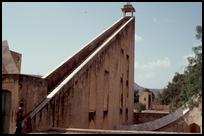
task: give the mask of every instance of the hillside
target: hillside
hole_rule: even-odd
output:
[[[136,83],[134,83],[134,91],[139,90],[139,94],[146,88],[144,87],[143,87],[139,85]],[[152,92],[153,92],[155,96],[157,96],[157,92],[162,92],[164,90],[162,89],[157,89],[147,88],[148,89]]]

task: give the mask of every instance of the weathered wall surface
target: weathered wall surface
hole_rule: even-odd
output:
[[[163,118],[156,119],[156,120],[143,123],[139,124],[136,124],[128,126],[121,126],[121,129],[125,129],[139,131],[150,131],[157,130],[168,125],[168,124],[172,123],[176,121],[180,118],[187,114],[189,111],[188,107],[187,109],[183,109],[183,107],[179,107],[181,108],[178,108],[175,112],[171,113],[166,116],[161,117]]]
[[[77,72],[71,80],[61,88],[61,89],[41,111],[36,114],[32,120],[33,127],[33,131],[39,131],[46,130],[52,127],[70,128],[85,128],[116,129],[120,124],[124,124],[128,125],[133,123],[133,98],[134,64],[134,17],[132,20],[107,43],[89,60],[79,72]]]
[[[193,131],[191,130],[191,126],[192,124],[196,124],[199,127],[200,131],[196,133],[201,133],[202,131],[202,107],[201,105],[203,104],[200,104],[199,107],[195,107],[191,110],[184,116],[173,122],[168,125],[157,130],[155,131],[159,131],[174,132],[189,132]]]
[[[47,94],[47,83],[44,79],[37,77],[35,77],[27,75],[22,75],[22,73],[19,77],[19,101],[23,100],[24,104],[24,110],[25,114],[29,112],[35,108],[42,100],[46,98]]]
[[[169,114],[167,113],[138,113],[134,112],[134,124],[138,124],[147,122],[155,120],[167,115]]]
[[[162,105],[158,102],[154,101],[152,103],[151,101],[150,109],[161,111],[164,111],[169,112],[169,108],[170,110],[169,105]]]
[[[16,112],[18,108],[18,103],[17,103],[19,99],[18,88],[19,90],[19,83],[18,85],[19,79],[19,75],[17,74],[3,74],[2,77],[2,91],[6,90],[10,92],[11,92],[11,107],[9,108],[11,108],[9,125],[10,123],[9,128],[9,133],[13,133],[15,132],[16,124]]]
[[[20,74],[21,72],[21,61],[22,55],[21,54],[10,50],[11,54],[16,65],[19,71]]]
[[[19,103],[22,99],[24,103],[24,115],[25,115],[29,112],[41,102],[47,95],[47,82],[43,79],[31,76],[26,75],[14,74],[3,74],[2,79],[2,91],[7,90],[11,92],[11,107],[10,124],[9,133],[14,133],[16,128],[16,113],[18,109]]]
[[[197,107],[193,107],[195,108],[191,110],[187,109],[189,108],[183,109],[183,107],[178,108],[175,112],[156,120],[143,123],[139,124],[136,124],[128,126],[121,126],[121,129],[136,131],[156,131],[175,132],[186,132],[201,133],[202,131],[202,105],[201,103],[197,109]]]
[[[154,131],[158,131],[173,132],[189,132],[189,128],[187,123],[185,122],[183,118],[180,118],[174,122],[171,123],[166,126],[161,128],[157,130]]]
[[[18,74],[20,73],[21,61],[21,54],[18,53],[13,51],[9,50],[8,43],[6,40],[4,41],[2,41],[2,74]]]
[[[198,107],[194,107],[192,111],[191,109],[191,113],[190,111],[188,115],[187,113],[187,115],[184,119],[186,123],[187,121],[187,123],[189,126],[193,124],[195,124],[199,126],[200,128],[200,132],[202,132],[202,103],[203,102],[199,103]]]
[[[152,96],[153,94],[149,92],[143,91],[141,95],[140,93],[139,99],[139,103],[144,104],[146,108],[147,109],[145,110],[150,109],[150,107],[152,100]]]

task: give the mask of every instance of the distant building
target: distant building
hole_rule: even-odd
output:
[[[155,96],[154,96],[153,92],[145,90],[141,92],[139,98],[139,103],[144,104],[146,108],[146,110],[150,109],[151,105],[151,104],[154,100]]]

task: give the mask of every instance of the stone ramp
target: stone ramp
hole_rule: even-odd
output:
[[[57,86],[53,89],[52,89],[45,99],[37,106],[34,109],[30,114],[30,118],[32,119],[35,115],[45,107],[53,97],[63,89],[64,85],[65,85],[89,62],[103,49],[110,44],[108,44],[129,22],[135,17],[124,17],[117,22],[107,30],[104,32],[91,42],[85,47],[72,57],[66,61],[56,69],[46,76],[42,77],[47,80],[48,80],[48,84],[53,82],[53,86]],[[62,68],[65,69],[70,65],[74,58],[74,62],[79,61],[81,62],[77,64],[72,67],[73,68],[71,71],[67,70],[67,71],[64,71],[66,76],[64,80],[64,77],[60,78],[63,72],[60,75],[60,72]],[[89,51],[89,53],[85,58],[79,59],[79,56],[84,56],[83,53],[83,52],[87,52],[85,51]],[[57,80],[56,81],[52,81],[56,76]],[[97,42],[98,39],[101,42]],[[68,73],[66,73],[66,72],[68,71]],[[68,74],[69,72],[70,72],[70,74]],[[23,123],[25,121],[24,119]]]
[[[157,119],[153,121],[143,123],[139,124],[132,125],[128,126],[121,126],[121,129],[125,130],[138,131],[152,131],[157,130],[170,124],[176,121],[187,114],[189,112],[189,108],[179,107],[181,108],[179,108],[174,112],[161,118]]]

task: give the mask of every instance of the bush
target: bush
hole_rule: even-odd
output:
[[[139,112],[144,111],[142,110],[146,110],[146,106],[145,105],[138,102],[136,103],[135,104],[135,110]]]

